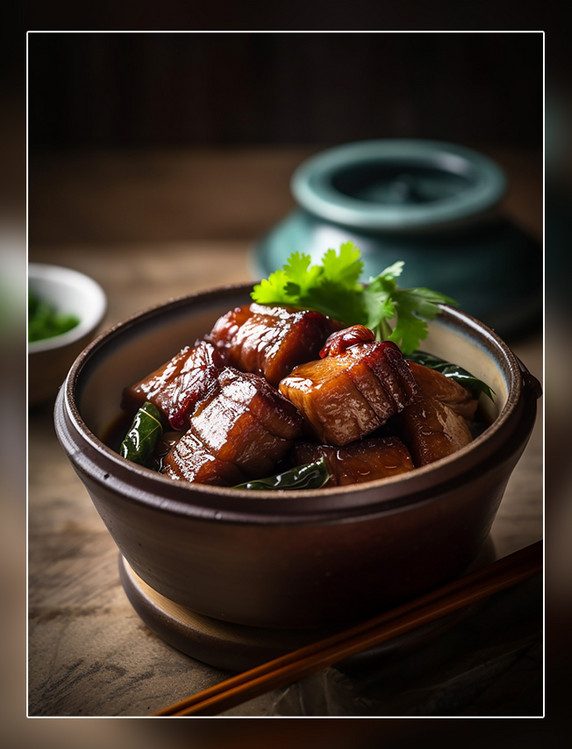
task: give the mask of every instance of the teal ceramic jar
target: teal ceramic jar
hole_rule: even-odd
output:
[[[350,240],[360,247],[364,261],[364,281],[398,259],[406,262],[399,284],[404,287],[424,286],[436,289],[456,299],[463,310],[482,320],[506,337],[539,320],[542,307],[542,254],[540,245],[502,214],[501,203],[507,189],[507,179],[497,164],[480,153],[458,145],[426,140],[395,140],[391,139],[352,143],[321,152],[302,163],[292,176],[291,190],[298,207],[259,241],[255,249],[256,273],[263,277],[282,266],[292,251],[308,252],[317,263],[326,250]]]

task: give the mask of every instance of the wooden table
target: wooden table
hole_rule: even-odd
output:
[[[294,206],[287,186],[291,172],[313,149],[289,148],[234,151],[47,155],[32,158],[30,178],[30,260],[65,265],[88,273],[103,285],[110,300],[104,327],[154,303],[215,285],[253,280],[252,242]],[[225,674],[175,651],[148,630],[131,607],[118,580],[118,551],[55,437],[50,402],[29,413],[29,714],[57,716],[88,715],[143,716],[221,679]],[[511,479],[491,534],[498,554],[503,555],[543,537],[542,421],[539,417],[528,446]],[[506,169],[512,187],[504,210],[536,236],[542,236],[542,165],[538,155],[516,150],[483,148]],[[543,348],[539,332],[514,342],[513,349],[537,378],[542,380]],[[272,715],[280,695],[272,693],[231,711],[232,715]]]

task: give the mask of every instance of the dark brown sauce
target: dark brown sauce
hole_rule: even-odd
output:
[[[120,452],[121,443],[131,426],[134,415],[121,411],[115,418],[104,430],[101,439],[104,444],[115,452]]]
[[[477,407],[476,412],[469,426],[472,434],[473,440],[480,435],[494,423],[496,417],[491,418],[483,407],[479,400]],[[488,396],[480,396],[486,399]]]

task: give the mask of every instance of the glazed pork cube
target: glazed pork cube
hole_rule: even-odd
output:
[[[421,392],[436,399],[453,410],[457,414],[470,421],[474,418],[477,407],[477,400],[470,391],[451,378],[446,376],[439,372],[410,360],[408,364]]]
[[[201,441],[192,431],[188,431],[176,443],[164,459],[162,471],[172,479],[190,481],[198,483],[222,486],[230,486],[242,483],[246,480],[246,476],[235,463],[217,458]]]
[[[229,366],[222,371],[218,377],[221,395],[239,405],[245,405],[259,421],[265,429],[279,438],[292,441],[301,435],[302,418],[293,405],[263,378],[253,374],[240,372]]]
[[[223,354],[210,343],[198,340],[195,345],[185,347],[171,359],[146,377],[124,390],[122,406],[128,410],[138,408],[146,401],[153,403],[163,414],[173,429],[180,430],[188,426],[188,419],[197,402],[203,397],[214,384],[218,374],[224,366]]]
[[[369,340],[361,340],[348,346],[327,345],[322,352],[323,358],[298,366],[279,383],[280,392],[290,400],[304,416],[308,433],[318,442],[337,446],[349,444],[370,434],[382,425],[393,415],[403,410],[412,400],[417,388],[414,378],[397,346],[390,342],[375,342],[370,330]],[[338,341],[338,335],[334,334],[333,339]]]
[[[472,435],[468,421],[475,413],[477,402],[466,389],[440,373],[423,366],[409,362],[410,367],[415,377],[419,390],[412,403],[391,421],[398,434],[409,449],[416,466],[426,465],[454,453],[472,441]]]
[[[274,386],[297,365],[316,358],[328,336],[341,325],[321,313],[307,310],[299,310],[278,306],[267,306],[253,303],[229,311],[216,322],[207,339],[224,351],[229,365],[246,372],[262,375]]]
[[[284,398],[263,378],[226,367],[218,376],[216,385],[198,405],[190,418],[189,430],[174,446],[164,459],[163,471],[171,477],[200,482],[227,485],[239,483],[246,478],[270,475],[276,465],[292,447],[293,440],[301,434],[301,418],[291,403]],[[241,476],[232,471],[233,465]]]
[[[401,440],[395,436],[367,438],[347,445],[338,447],[305,442],[300,442],[295,445],[293,452],[294,463],[299,466],[324,458],[330,476],[327,486],[339,486],[385,478],[411,471],[414,467],[411,455]]]

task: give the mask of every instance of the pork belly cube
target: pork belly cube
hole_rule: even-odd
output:
[[[416,397],[413,403],[396,416],[393,421],[396,431],[410,451],[416,466],[423,466],[452,454],[472,441],[472,433],[466,420],[452,409],[435,398],[420,396]]]
[[[472,434],[470,428],[470,420],[475,414],[477,402],[470,392],[454,381],[440,373],[413,362],[408,363],[418,385],[418,392],[411,404],[392,420],[392,425],[411,452],[415,465],[420,466],[429,464],[454,453],[472,441]]]
[[[280,392],[293,402],[305,419],[308,431],[317,442],[338,446],[345,445],[367,436],[410,403],[417,388],[415,381],[400,351],[392,342],[369,342],[355,344],[338,354],[326,352],[324,358],[297,366],[279,385]]]
[[[296,465],[303,465],[323,458],[330,474],[327,486],[339,486],[385,478],[408,472],[414,469],[411,455],[401,440],[397,437],[389,436],[387,437],[371,437],[341,447],[305,442],[297,443],[293,450],[293,460]]]
[[[477,400],[470,391],[454,380],[435,370],[415,362],[409,361],[408,364],[421,392],[426,396],[431,396],[450,408],[456,413],[469,421],[474,418],[477,407]]]
[[[229,485],[242,482],[227,478],[229,474],[228,464],[235,466],[242,476],[249,478],[262,477],[271,473],[276,465],[291,448],[294,439],[300,435],[302,422],[293,405],[284,398],[262,378],[226,367],[218,376],[216,385],[197,406],[190,418],[189,430],[175,445],[164,459],[164,472],[170,475],[177,473],[179,477],[191,481],[201,481],[204,475],[208,475],[208,482]],[[194,454],[193,449],[198,444],[202,447]],[[216,461],[212,466],[205,465]]]
[[[173,479],[222,486],[230,486],[245,482],[246,478],[237,465],[231,462],[218,459],[204,446],[198,437],[189,431],[179,439],[164,458],[162,472]]]
[[[185,347],[171,359],[146,377],[124,390],[122,406],[127,409],[139,408],[146,401],[153,403],[163,414],[172,428],[180,430],[188,426],[188,418],[197,403],[215,383],[217,375],[224,366],[223,354],[213,344],[203,341],[197,341],[195,345]]]
[[[300,310],[279,306],[267,306],[253,303],[229,311],[216,322],[207,339],[224,351],[229,365],[243,371],[262,375],[274,386],[298,364],[316,358],[327,337],[341,325],[317,311]]]
[[[240,372],[228,366],[222,371],[218,377],[221,395],[238,404],[245,405],[258,420],[267,431],[282,439],[293,440],[300,436],[302,425],[302,418],[294,406],[263,378],[253,374]]]

